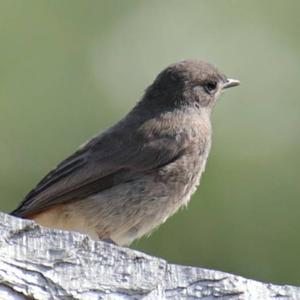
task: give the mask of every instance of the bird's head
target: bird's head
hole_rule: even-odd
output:
[[[186,60],[171,65],[162,71],[147,90],[144,99],[146,101],[160,102],[155,105],[177,106],[186,105],[193,106],[198,109],[205,108],[211,109],[214,105],[218,97],[224,89],[240,85],[238,80],[228,78],[212,65],[206,62],[197,60]]]

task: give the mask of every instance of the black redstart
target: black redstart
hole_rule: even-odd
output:
[[[126,116],[112,127],[90,140],[43,178],[12,213],[12,215],[31,219],[44,226],[86,233],[95,239],[109,240],[120,245],[128,245],[134,240],[150,232],[174,213],[182,206],[187,204],[200,181],[210,149],[212,132],[210,118],[212,110],[220,93],[227,88],[237,86],[239,81],[227,78],[213,66],[205,62],[196,60],[187,60],[171,65],[163,70],[146,90],[144,96]]]

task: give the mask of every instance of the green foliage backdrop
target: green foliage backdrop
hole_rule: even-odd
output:
[[[168,64],[186,58],[201,58],[214,63],[229,76],[239,78],[243,85],[224,94],[213,115],[214,134],[212,151],[201,185],[188,207],[175,215],[148,238],[136,242],[133,247],[176,263],[214,268],[239,274],[252,278],[280,283],[300,284],[299,270],[300,192],[300,139],[300,105],[299,88],[300,68],[299,1],[235,0],[210,1],[198,0],[131,1],[117,0],[103,1],[51,0],[1,0],[0,5],[0,188],[1,210],[10,211],[47,171],[77,148],[86,139],[109,126],[126,113],[139,98],[158,72]]]

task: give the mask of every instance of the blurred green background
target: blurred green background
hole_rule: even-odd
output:
[[[180,211],[146,239],[136,242],[132,247],[166,259],[170,262],[218,269],[257,279],[279,283],[300,284],[299,266],[300,260],[300,171],[300,101],[299,96],[300,54],[300,1],[243,1],[239,0],[207,1],[180,1],[176,0],[152,1],[120,1],[2,0],[0,4],[0,138],[0,188],[1,210],[10,211],[45,173],[73,151],[88,138],[111,125],[125,114],[136,102],[160,70],[169,64],[187,58],[199,58],[212,62],[228,75],[241,80],[241,87],[226,92],[214,111],[213,120],[214,134],[212,151],[201,185],[187,209]]]

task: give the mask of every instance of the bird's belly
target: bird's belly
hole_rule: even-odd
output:
[[[199,183],[202,172],[204,171],[206,158],[202,157],[201,161],[196,162],[194,169],[187,169],[190,171],[182,170],[182,174],[163,174],[161,178],[154,177],[151,184],[147,183],[148,187],[145,189],[146,193],[139,195],[141,196],[137,202],[136,212],[132,217],[136,221],[128,229],[121,232],[117,230],[111,234],[111,239],[122,245],[129,245],[134,240],[152,232],[157,226],[163,223],[182,206],[187,204]],[[130,201],[131,197],[124,199],[125,202]],[[133,208],[130,212],[134,212]]]
[[[38,215],[35,220],[42,225],[50,227],[82,232],[87,234],[96,239],[110,239],[120,245],[129,245],[133,240],[153,231],[157,226],[165,222],[167,218],[175,213],[182,205],[186,205],[190,199],[198,184],[205,165],[206,157],[201,156],[198,161],[188,162],[193,164],[187,167],[183,159],[181,166],[178,162],[174,168],[170,165],[157,171],[157,173],[149,174],[144,174],[133,181],[117,185],[112,188],[103,191],[88,198],[66,204],[61,208],[56,208],[50,213]]]

